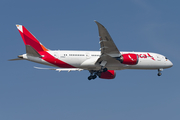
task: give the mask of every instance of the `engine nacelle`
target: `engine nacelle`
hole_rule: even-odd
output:
[[[138,63],[138,59],[139,61],[138,55],[131,53],[127,53],[129,54],[122,54],[119,59],[119,60],[122,64],[135,65]]]
[[[108,70],[108,71],[100,73],[98,73],[99,78],[106,79],[114,79],[116,75],[115,71],[113,70]]]

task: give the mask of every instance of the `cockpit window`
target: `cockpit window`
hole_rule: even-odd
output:
[[[168,59],[166,56],[165,59]]]

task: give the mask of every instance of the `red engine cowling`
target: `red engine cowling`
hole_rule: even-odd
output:
[[[98,74],[99,78],[106,79],[114,79],[116,75],[116,74],[114,70],[109,70],[105,72],[103,72]]]
[[[122,64],[135,65],[137,64],[139,59],[137,55],[132,53],[127,53],[129,54],[124,54],[120,56],[120,61]]]

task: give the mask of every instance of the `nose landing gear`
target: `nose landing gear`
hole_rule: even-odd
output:
[[[158,69],[158,74],[156,75],[161,76],[162,74],[163,69]]]

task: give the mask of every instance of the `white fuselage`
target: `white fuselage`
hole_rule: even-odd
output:
[[[99,51],[70,51],[60,50],[57,50],[53,51],[46,51],[58,60],[62,61],[76,68],[80,68],[88,70],[98,70],[102,67],[98,64],[95,64],[96,62],[99,58],[101,54],[101,52]],[[168,68],[173,66],[172,62],[164,56],[156,53],[146,52],[120,52],[121,54],[132,53],[137,54],[139,59],[137,64],[135,65],[129,65],[123,64],[118,61],[114,63],[108,64],[105,66],[109,69],[107,70],[113,70],[132,69],[163,69]],[[63,67],[55,65],[46,61],[42,59],[44,57],[43,54],[41,59],[36,57],[28,56],[25,54],[24,53],[23,58],[28,60],[31,61],[47,65],[57,67],[63,68]],[[56,61],[57,60],[53,61],[56,62]]]
[[[48,49],[39,42],[24,26],[20,25],[16,25],[18,29],[26,47],[26,54],[20,55],[15,59],[10,59],[13,60],[21,60],[25,59],[34,62],[55,67],[59,67],[57,68],[46,68],[49,69],[59,71],[75,71],[88,70],[90,73],[90,77],[89,75],[88,80],[94,79],[98,76],[99,78],[106,79],[114,79],[116,75],[114,70],[133,69],[157,69],[158,71],[158,76],[161,76],[161,71],[166,68],[169,68],[173,66],[172,62],[164,56],[156,53],[146,52],[120,52],[106,29],[103,25],[96,21],[95,21],[98,27],[100,40],[99,38],[100,47],[100,51],[84,51],[54,50],[50,50]],[[41,69],[43,68],[36,67],[36,68]]]

